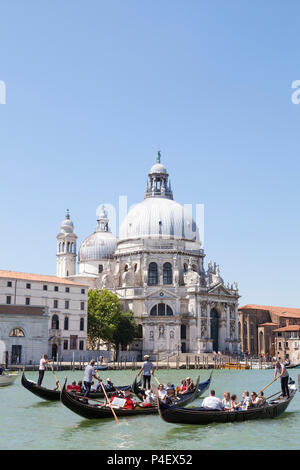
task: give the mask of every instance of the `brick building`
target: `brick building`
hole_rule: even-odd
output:
[[[251,355],[275,355],[275,339],[276,335],[275,330],[286,326],[287,320],[290,325],[300,326],[300,309],[295,308],[266,306],[249,304],[239,308],[239,335],[241,347],[241,352],[250,354]]]

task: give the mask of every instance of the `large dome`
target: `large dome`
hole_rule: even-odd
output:
[[[135,206],[131,209],[120,227],[119,239],[138,238],[146,238],[166,236],[172,238],[193,240],[194,241],[199,240],[198,230],[196,224],[191,215],[182,205],[171,199],[160,197],[150,197]]]

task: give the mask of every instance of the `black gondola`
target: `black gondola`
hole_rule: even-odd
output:
[[[64,386],[61,393],[61,401],[69,409],[82,417],[90,419],[96,419],[113,418],[113,415],[109,405],[103,406],[89,404],[84,402],[84,400],[77,398],[66,392],[65,385]],[[157,406],[147,407],[143,407],[136,405],[134,409],[116,408],[114,406],[114,411],[118,417],[127,416],[158,414],[158,410]],[[207,381],[200,383],[193,393],[182,395],[176,402],[176,407],[184,406],[194,400],[210,386],[211,376]]]
[[[37,396],[45,400],[52,401],[60,401],[60,390],[52,390],[38,385],[34,382],[29,380],[25,378],[25,373],[23,372],[21,380],[22,385],[28,390]],[[101,392],[91,392],[87,397],[92,398],[98,399],[99,398],[104,398],[104,394],[102,390]],[[116,388],[119,390],[131,390],[131,385],[122,386]],[[106,392],[108,396],[111,396],[115,391]]]
[[[140,387],[141,382],[137,382],[137,377],[136,377],[132,385],[132,390],[135,394],[136,396],[140,398],[145,395],[145,390],[144,390],[141,388]],[[205,382],[202,382],[198,384],[198,393],[196,397],[196,398],[201,396],[201,395],[209,386],[211,381],[212,373],[212,371],[209,377]]]
[[[205,425],[215,423],[241,422],[250,420],[275,418],[284,412],[290,403],[296,393],[296,389],[294,385],[290,383],[290,398],[284,397],[268,402],[261,407],[249,408],[248,410],[240,411],[222,411],[205,409],[201,407],[189,408],[171,407],[162,403],[159,403],[159,414],[163,420],[169,423],[184,424]]]

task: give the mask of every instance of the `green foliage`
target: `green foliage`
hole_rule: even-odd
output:
[[[113,343],[117,351],[121,347],[122,349],[126,349],[127,345],[132,343],[137,334],[137,326],[134,319],[133,313],[130,311],[126,312],[122,312],[118,319],[117,323],[117,327],[114,333],[113,338]]]
[[[137,328],[132,311],[127,312],[123,311],[118,296],[110,291],[104,289],[100,291],[96,290],[89,290],[88,297],[88,335],[89,341],[92,347],[96,347],[101,338],[102,342],[114,344],[116,351],[121,347],[124,348],[133,341],[136,336]]]

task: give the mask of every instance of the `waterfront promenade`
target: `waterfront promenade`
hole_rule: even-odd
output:
[[[240,359],[240,357],[227,355],[218,355],[209,353],[199,354],[200,355],[184,354],[167,356],[156,360],[151,360],[157,369],[244,369],[269,369],[274,367],[273,362],[262,360],[264,359],[250,358]],[[139,370],[144,362],[133,359],[114,361],[100,361],[96,356],[96,366],[107,367],[107,370]],[[55,370],[83,370],[90,361],[84,360],[74,361],[69,362],[63,361],[54,361],[53,366]],[[9,365],[8,368],[16,370],[19,369],[24,369],[28,371],[33,371],[38,370],[39,364],[25,364],[21,365]]]

